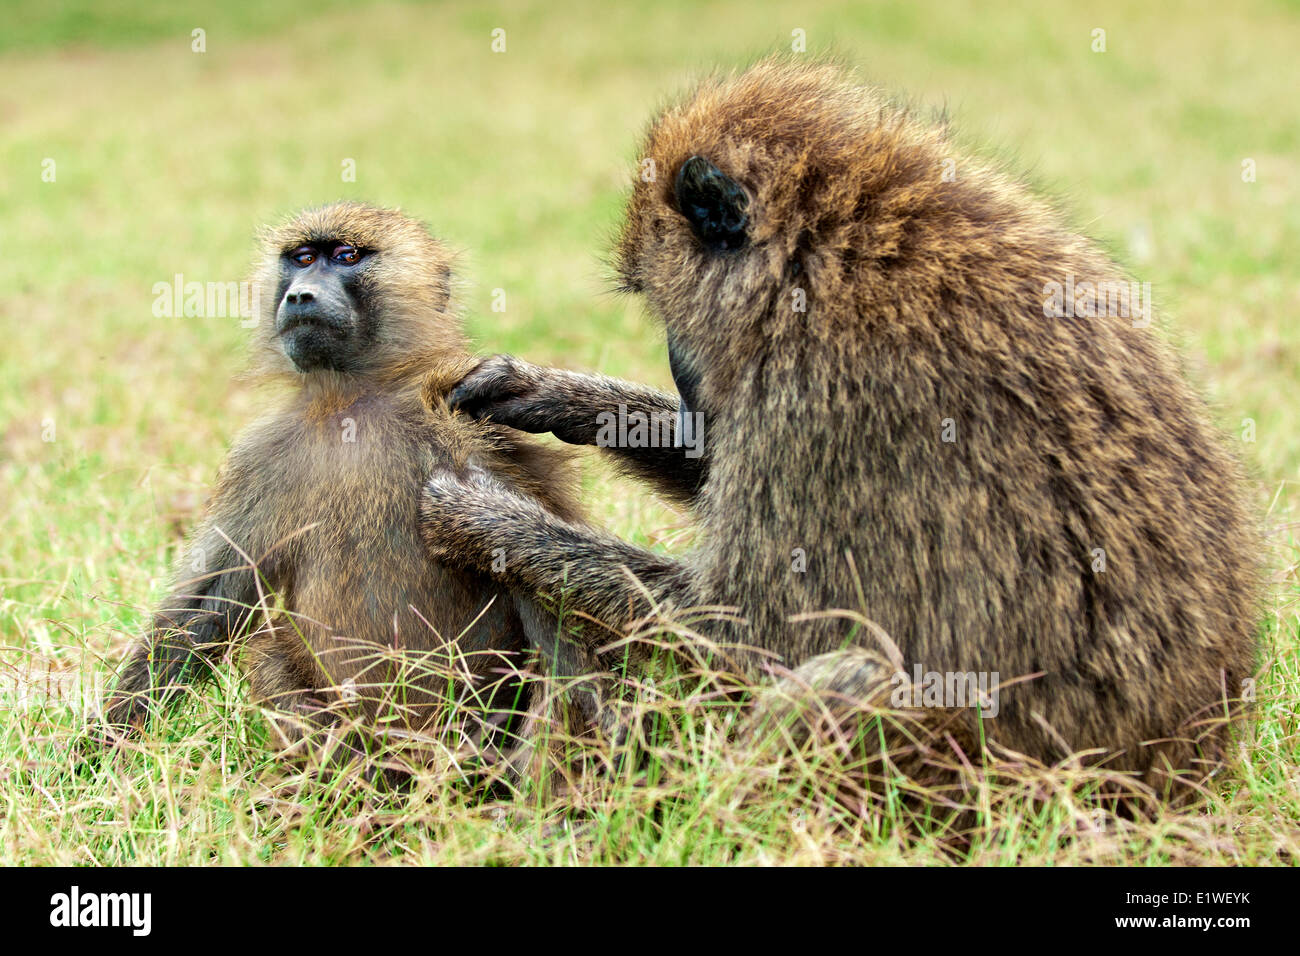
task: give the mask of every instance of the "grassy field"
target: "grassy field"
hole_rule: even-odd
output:
[[[961,2],[634,4],[313,4],[304,23],[301,8],[232,0],[198,15],[178,5],[13,0],[0,44],[0,453],[0,864],[486,862],[709,863],[1268,863],[1300,860],[1299,619],[1300,434],[1300,125],[1295,122],[1300,3],[1038,3],[1022,9]],[[430,772],[407,798],[380,798],[357,786],[301,785],[289,799],[258,713],[241,706],[237,680],[216,688],[164,735],[109,767],[87,766],[68,748],[97,685],[140,629],[231,438],[258,410],[259,394],[241,381],[247,332],[234,318],[155,318],[153,285],[176,276],[226,282],[244,277],[255,227],[305,204],[355,197],[403,207],[460,248],[469,328],[479,348],[669,386],[662,335],[636,302],[612,296],[604,262],[643,126],[657,104],[702,72],[790,46],[793,30],[805,30],[810,54],[828,49],[925,110],[946,108],[968,145],[1024,171],[1151,287],[1191,367],[1250,467],[1272,546],[1259,711],[1242,738],[1242,761],[1203,805],[1138,824],[1094,821],[1085,798],[1067,786],[1044,805],[1007,800],[988,811],[979,835],[958,850],[877,819],[846,833],[820,810],[780,796],[740,808],[727,784],[740,774],[697,714],[681,713],[651,782],[610,775],[580,793],[483,794],[445,768]],[[655,546],[676,547],[685,518],[591,462],[584,478],[597,517],[618,533]],[[491,31],[506,29],[506,53],[491,52]],[[492,289],[507,290],[507,311],[490,310]],[[1094,28],[1106,30],[1106,52],[1092,52]],[[205,53],[192,52],[194,28],[204,29]]]

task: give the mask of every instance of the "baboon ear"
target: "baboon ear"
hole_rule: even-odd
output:
[[[705,158],[697,155],[690,158],[680,167],[675,182],[675,200],[679,211],[688,220],[695,235],[712,251],[727,251],[740,248],[746,241],[748,195],[742,187]]]

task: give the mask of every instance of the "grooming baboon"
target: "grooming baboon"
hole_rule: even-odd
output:
[[[131,651],[106,714],[109,725],[131,728],[200,673],[234,638],[246,633],[245,661],[252,696],[280,710],[283,741],[305,753],[340,742],[331,731],[344,711],[394,734],[432,730],[450,702],[475,699],[480,713],[503,709],[486,723],[493,727],[520,705],[517,682],[499,676],[528,643],[555,655],[555,621],[528,599],[514,596],[485,575],[432,563],[422,545],[417,528],[419,488],[432,467],[463,469],[516,491],[558,520],[580,520],[572,495],[570,456],[503,427],[452,415],[440,400],[426,405],[473,366],[451,297],[451,254],[424,227],[394,211],[349,202],[306,211],[264,236],[258,291],[258,372],[292,389],[238,439],[222,470],[207,516],[178,565],[175,585],[145,638]]]
[[[964,748],[982,739],[1047,762],[1093,747],[1166,794],[1178,774],[1198,780],[1221,759],[1225,715],[1254,668],[1260,553],[1238,466],[1209,422],[1208,413],[1117,266],[1016,181],[960,153],[941,128],[920,121],[834,68],[767,61],[733,78],[710,81],[653,123],[633,191],[616,255],[624,289],[642,293],[666,326],[669,358],[682,409],[703,416],[703,456],[689,459],[682,448],[609,448],[630,470],[693,502],[703,545],[680,561],[578,527],[513,494],[466,485],[445,469],[426,488],[424,532],[438,557],[484,571],[495,548],[512,558],[496,580],[533,593],[565,593],[568,606],[615,625],[662,607],[733,606],[748,624],[715,624],[713,633],[772,654],[804,680],[852,696],[876,695],[891,676],[847,644],[878,650],[873,628],[807,613],[849,608],[880,626],[897,647],[902,669],[1000,675],[1000,707],[978,727],[974,707],[944,716]],[[598,414],[625,405],[662,414],[678,407],[678,398],[617,381],[495,357],[474,370],[451,394],[452,406],[528,431],[552,431],[569,442],[595,443]]]

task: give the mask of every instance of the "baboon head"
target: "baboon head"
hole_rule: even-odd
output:
[[[736,76],[711,79],[656,119],[648,135],[615,258],[625,291],[641,292],[666,324],[670,356],[682,392],[696,386],[706,407],[711,394],[723,402],[734,383],[715,379],[754,366],[760,344],[778,353],[784,341],[798,348],[815,341],[847,341],[866,331],[864,316],[890,316],[900,300],[937,290],[936,282],[952,252],[977,247],[998,194],[987,170],[964,162],[959,183],[944,180],[945,160],[951,153],[942,128],[912,120],[907,113],[836,66],[798,64],[779,59],[763,61]],[[999,207],[998,228],[1008,228],[1007,208]]]
[[[397,372],[420,363],[429,364],[434,354],[464,347],[459,322],[451,309],[451,252],[422,225],[394,211],[353,202],[342,202],[303,212],[263,236],[262,261],[258,276],[260,334],[264,362],[271,370],[306,375],[335,373],[368,375]]]

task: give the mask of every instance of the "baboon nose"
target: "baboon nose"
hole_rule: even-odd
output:
[[[310,291],[302,290],[304,291],[290,292],[286,297],[287,302],[292,305],[306,304],[314,301],[314,296]]]

